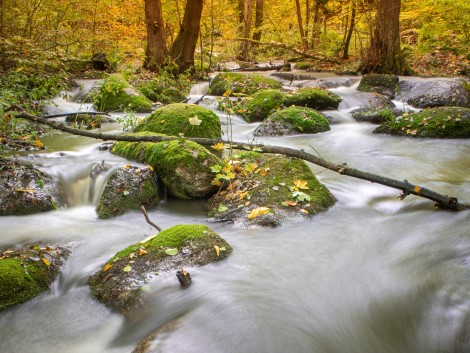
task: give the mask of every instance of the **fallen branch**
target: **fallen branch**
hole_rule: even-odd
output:
[[[300,51],[293,47],[283,43],[275,42],[263,42],[255,40],[248,38],[236,38],[233,40],[240,41],[245,41],[256,44],[270,47],[286,49],[300,56],[307,58],[324,61],[336,64],[338,64],[341,62],[339,60],[321,55]]]
[[[149,224],[159,231],[160,233],[161,229],[161,228],[151,221],[147,213],[146,209],[144,205],[140,205],[142,206],[140,208],[148,224]]]
[[[345,164],[336,164],[305,151],[291,148],[266,145],[258,145],[247,143],[230,142],[233,149],[248,150],[254,149],[263,153],[273,153],[296,157],[341,174],[383,185],[403,191],[402,192],[401,198],[411,195],[422,197],[436,202],[439,207],[452,210],[459,210],[470,209],[469,205],[459,203],[456,197],[449,196],[438,193],[424,187],[411,183],[406,180],[402,181],[370,173],[349,167]],[[10,110],[17,110],[21,112],[15,116],[21,118],[47,125],[59,130],[73,134],[108,141],[147,142],[157,142],[168,141],[179,139],[179,137],[165,136],[132,136],[97,133],[72,128],[58,122],[47,120],[47,116],[43,117],[37,117],[25,112],[20,106],[16,105]],[[208,147],[218,143],[226,143],[228,142],[220,139],[192,138],[185,138]]]

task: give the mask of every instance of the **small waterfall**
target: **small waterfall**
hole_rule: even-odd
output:
[[[90,163],[83,165],[78,165],[75,169],[59,174],[59,183],[62,193],[64,203],[68,208],[81,205],[97,204],[103,190],[109,177],[115,169],[103,161],[102,162]]]
[[[191,88],[189,94],[189,98],[188,103],[194,103],[201,99],[203,96],[207,94],[209,87],[209,82],[205,81],[194,84]]]

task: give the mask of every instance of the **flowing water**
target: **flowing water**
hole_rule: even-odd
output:
[[[162,228],[184,223],[208,224],[234,247],[233,253],[226,261],[201,268],[188,268],[194,281],[190,288],[181,290],[174,273],[158,275],[141,310],[126,319],[91,299],[87,279],[119,250],[154,233],[140,212],[132,212],[110,220],[98,220],[93,205],[107,174],[91,182],[88,176],[94,163],[106,163],[111,169],[129,162],[98,149],[100,142],[66,134],[55,134],[44,141],[49,148],[46,152],[31,157],[31,161],[49,171],[67,191],[69,207],[43,214],[0,218],[0,249],[41,242],[72,244],[73,252],[51,290],[24,304],[0,313],[0,352],[5,353],[71,353],[130,352],[143,337],[160,327],[153,345],[158,353],[431,353],[470,352],[470,212],[451,212],[434,210],[432,202],[412,196],[400,202],[397,190],[336,174],[312,165],[319,178],[339,200],[332,209],[309,220],[288,222],[277,229],[241,228],[230,224],[210,223],[204,214],[204,201],[166,200],[149,212],[150,218]],[[349,113],[354,106],[355,85],[333,90],[344,98],[340,111],[326,112],[337,121],[326,134],[257,138],[258,142],[301,148],[333,161],[375,173],[409,181],[470,202],[470,140],[427,140],[371,134],[374,125],[354,122]],[[218,112],[227,135],[238,141],[253,141],[252,133],[256,125],[235,116],[230,125],[224,113]],[[77,108],[79,104],[58,99],[56,109]],[[217,102],[208,98],[201,104],[214,109]],[[113,133],[121,128],[119,124],[110,124],[105,129]],[[193,95],[202,94],[199,87]]]

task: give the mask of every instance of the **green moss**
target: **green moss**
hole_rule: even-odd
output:
[[[280,108],[283,103],[284,95],[280,91],[276,90],[263,90],[254,94],[252,99],[248,101],[246,107],[246,111],[242,114],[245,119],[249,122],[257,121],[261,121],[265,119],[270,113],[273,109]]]
[[[470,138],[470,108],[452,107],[437,107],[435,108],[429,108],[417,113],[403,116],[386,122],[377,128],[373,133],[383,133],[395,135],[399,135],[416,137],[437,138]]]
[[[217,188],[211,185],[212,178],[210,167],[215,164],[222,164],[219,158],[205,148],[194,142],[182,139],[165,142],[156,143],[146,142],[119,142],[113,146],[111,152],[126,158],[146,163],[152,166],[164,183],[170,193],[177,197],[185,199],[204,197],[215,192]]]
[[[130,110],[136,112],[152,112],[152,107],[151,103],[145,96],[138,94],[120,75],[113,75],[105,79],[98,93],[94,98],[94,105],[98,110],[107,111],[117,111]]]
[[[218,73],[211,82],[209,93],[213,95],[224,95],[227,91],[231,95],[238,94],[251,95],[262,89],[279,89],[283,86],[280,82],[262,75],[252,74],[230,73]]]
[[[338,109],[339,104],[341,100],[339,96],[333,93],[326,90],[319,89],[313,88],[302,88],[297,91],[287,95],[284,101],[284,105],[288,107],[292,105],[308,107],[314,109],[320,110],[333,109]]]
[[[375,92],[383,94],[387,92],[393,93],[399,81],[398,77],[393,75],[377,74],[365,74],[362,78],[358,87],[358,91],[369,92]]]
[[[11,306],[22,303],[36,296],[47,289],[58,273],[58,269],[54,266],[47,266],[41,259],[42,254],[38,252],[29,250],[22,252],[15,252],[0,260],[0,311]]]
[[[178,103],[184,101],[186,97],[185,96],[179,89],[170,87],[171,88],[167,88],[162,92],[161,96],[160,101],[165,104]]]
[[[314,64],[310,62],[297,62],[295,65],[295,69],[304,70],[306,70],[314,67]]]
[[[163,107],[157,110],[145,119],[135,128],[135,132],[146,131],[175,136],[182,134],[187,137],[216,138],[221,138],[221,125],[220,120],[214,112],[206,108],[193,104],[175,103]]]
[[[278,111],[268,117],[268,121],[276,122],[287,127],[292,127],[299,132],[308,133],[315,133],[324,132],[330,130],[329,122],[324,115],[312,109],[304,107],[299,107],[291,106],[291,107]]]
[[[165,84],[157,80],[151,80],[149,81],[141,82],[136,85],[136,88],[146,97],[150,100],[154,102],[160,101],[160,96],[165,88],[166,88]]]

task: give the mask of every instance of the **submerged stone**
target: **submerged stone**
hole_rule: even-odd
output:
[[[128,165],[114,171],[114,172],[108,180],[102,194],[96,207],[96,211],[99,217],[103,219],[113,217],[124,213],[131,210],[138,210],[142,204],[147,208],[155,207],[160,201],[158,185],[155,179],[156,175],[150,167],[141,167]]]
[[[470,108],[454,107],[437,107],[435,108],[429,108],[417,113],[404,115],[395,119],[389,120],[374,130],[374,133],[379,133],[404,136],[432,138],[470,138]]]
[[[211,184],[212,179],[211,166],[222,163],[218,157],[199,144],[183,139],[155,143],[149,142],[119,142],[114,145],[111,152],[131,160],[146,163],[152,166],[170,194],[179,198],[186,199],[201,198],[209,196],[217,191],[217,187]],[[152,135],[152,133],[145,132],[129,135]]]
[[[330,130],[329,122],[324,115],[311,108],[290,106],[292,107],[281,110],[275,112],[259,125],[254,132],[254,136],[275,136],[290,135],[304,133],[318,133]]]
[[[163,107],[157,110],[143,120],[140,124],[135,127],[135,132],[147,131],[174,136],[178,136],[182,134],[187,137],[195,137],[216,139],[221,137],[221,125],[220,120],[216,114],[211,110],[194,104],[174,103]]]
[[[253,152],[245,152],[238,155],[232,165],[236,165],[236,176],[231,182],[226,189],[219,192],[209,201],[209,216],[220,220],[239,223],[245,226],[254,225],[258,226],[273,227],[279,226],[285,220],[300,217],[308,217],[319,212],[325,211],[335,203],[336,199],[324,185],[320,183],[312,171],[305,162],[299,159],[280,155],[264,154]]]
[[[232,251],[231,246],[222,238],[207,226],[203,225],[178,225],[162,231],[150,239],[132,245],[119,252],[113,257],[98,271],[90,278],[89,283],[92,295],[101,302],[115,310],[125,313],[132,308],[139,305],[139,298],[145,291],[143,286],[147,284],[151,286],[151,282],[159,273],[180,270],[185,266],[189,267],[202,266],[225,259]]]
[[[57,209],[58,201],[56,194],[56,187],[51,177],[29,163],[16,159],[0,158],[0,215],[25,215],[49,211]]]
[[[218,73],[211,82],[209,90],[209,94],[214,95],[221,96],[225,94],[230,95],[238,94],[247,95],[251,95],[260,90],[265,89],[279,89],[283,86],[280,82],[268,77],[256,74],[226,73]]]
[[[5,250],[0,253],[0,311],[12,306],[23,303],[46,291],[58,275],[59,271],[70,251],[66,246],[47,246],[45,247],[33,246],[19,250]]]
[[[286,95],[284,102],[284,105],[287,107],[294,105],[296,106],[307,107],[318,110],[338,109],[339,103],[341,102],[341,98],[336,94],[326,90],[314,88],[305,87]]]

